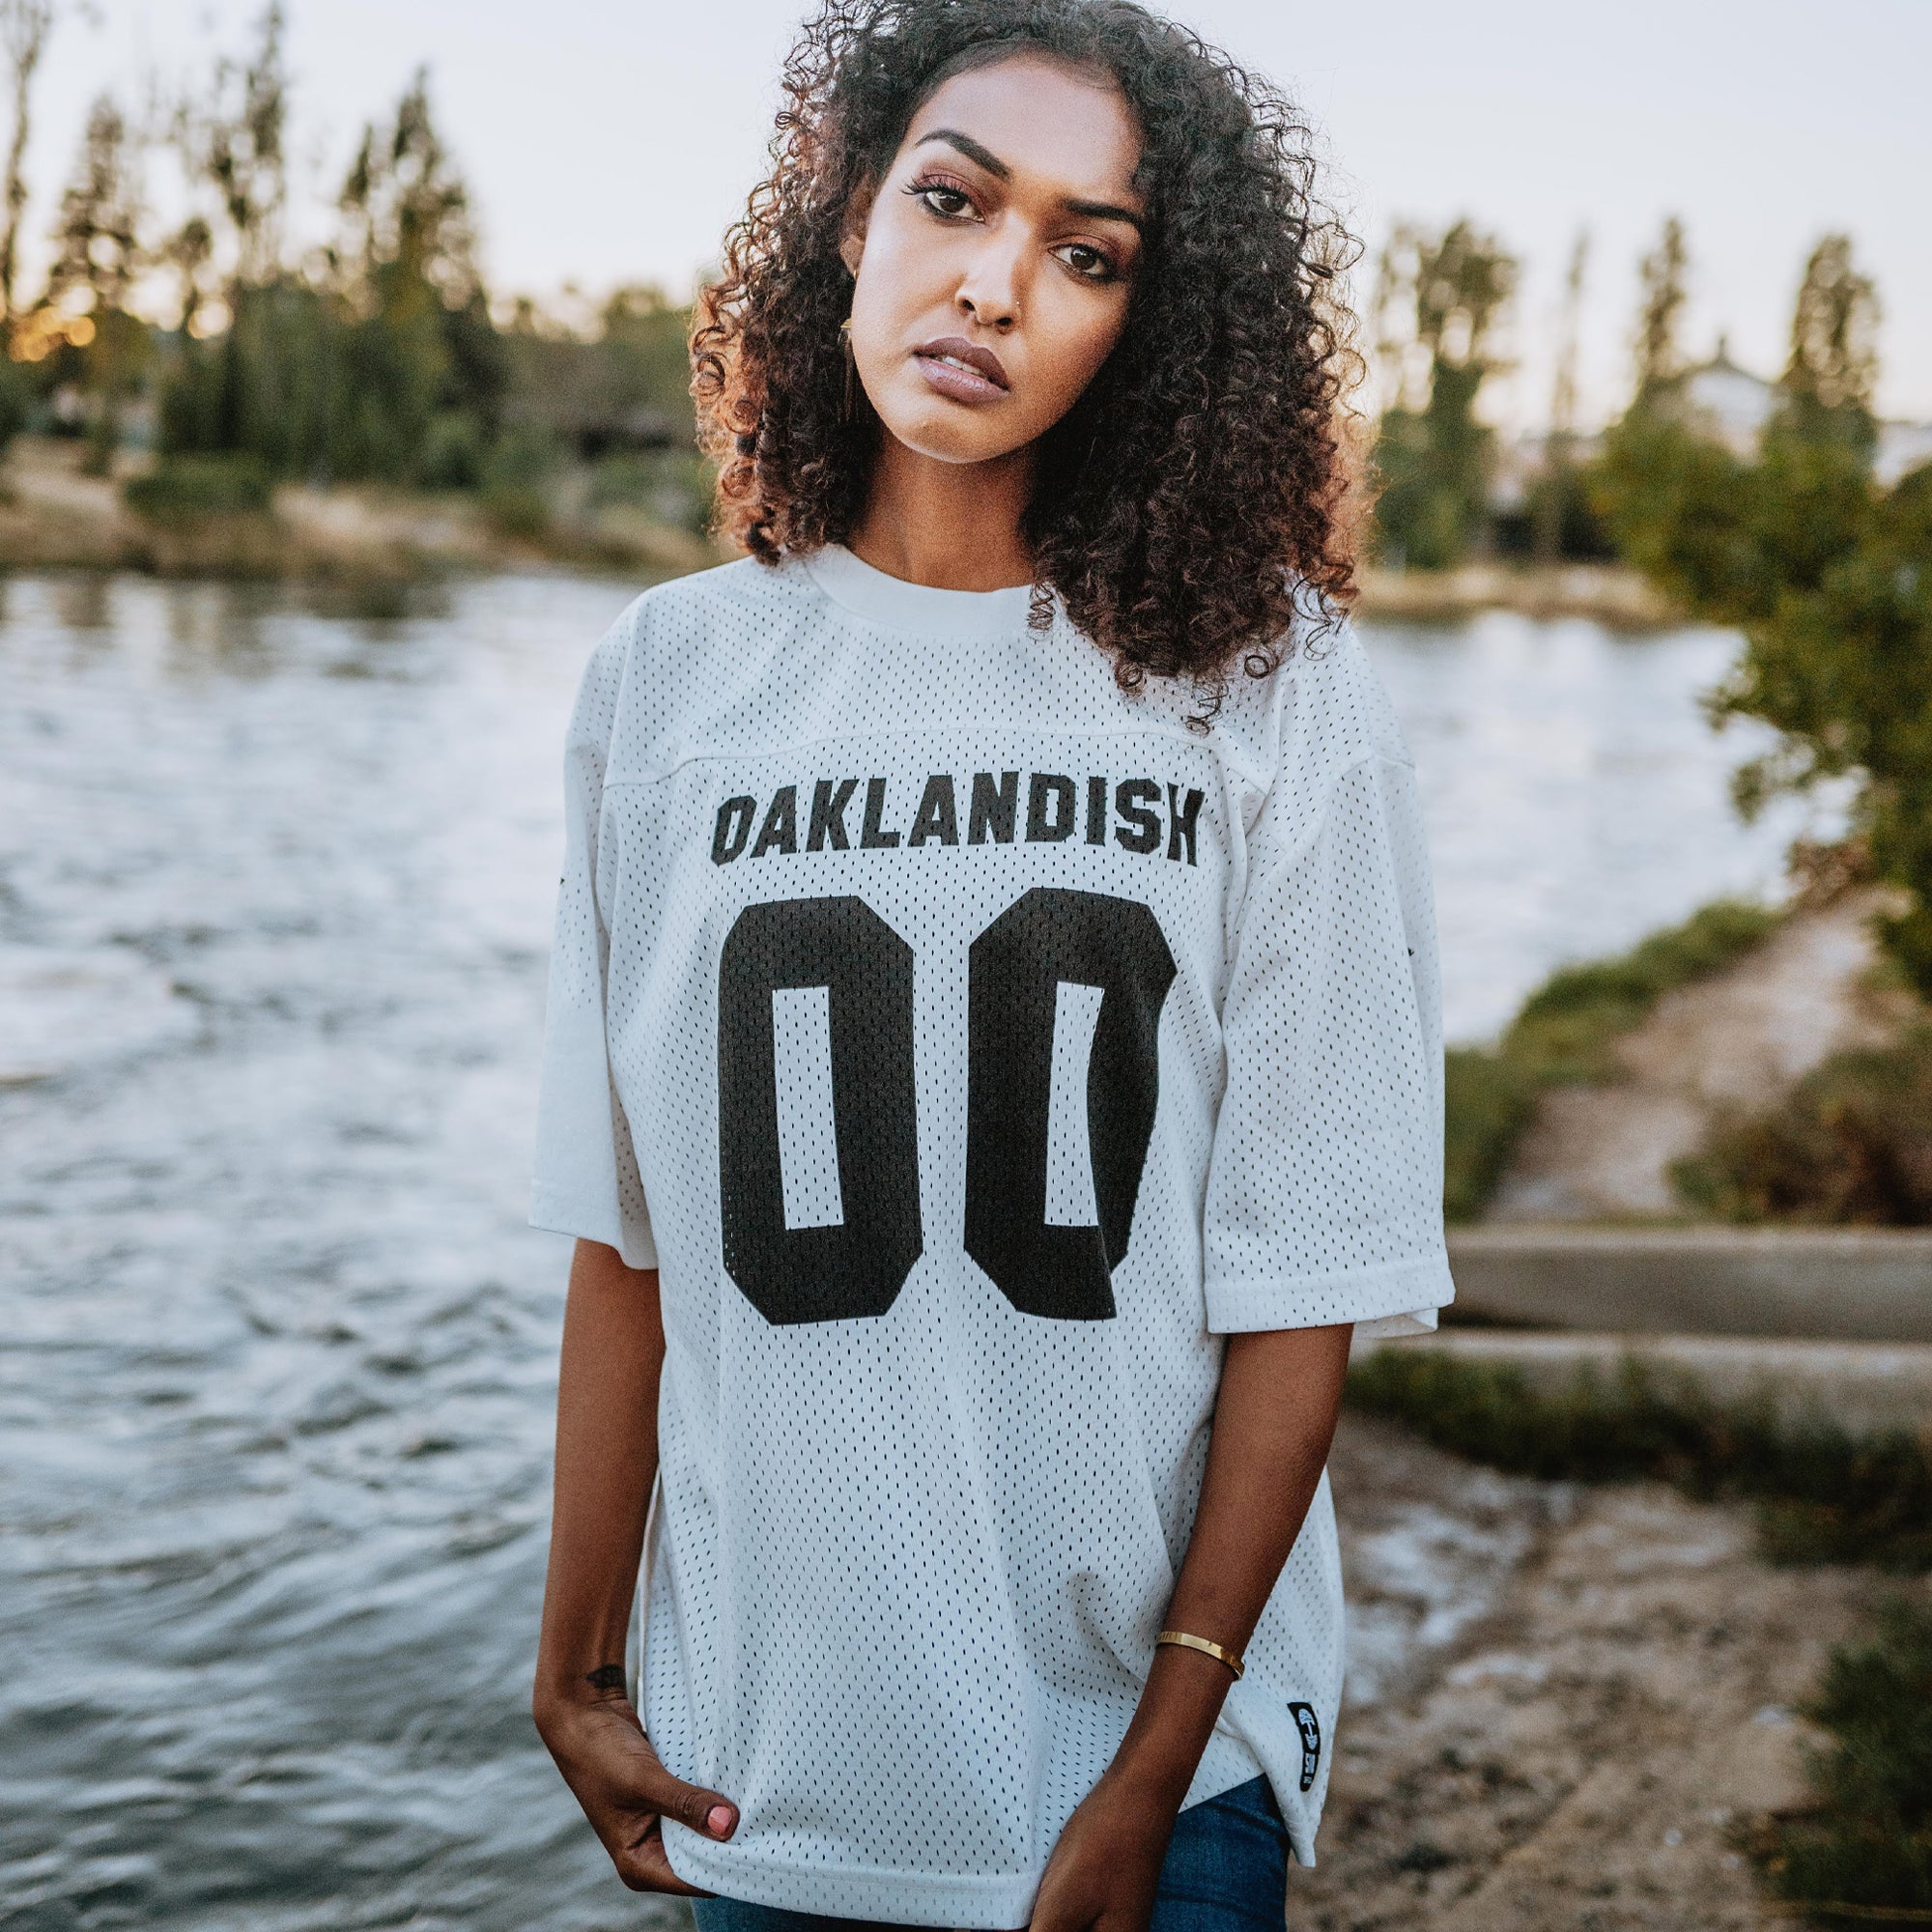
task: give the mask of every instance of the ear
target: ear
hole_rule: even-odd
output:
[[[838,247],[839,256],[847,270],[856,279],[864,253],[865,238],[876,193],[876,185],[868,180],[859,187],[847,208],[842,236]]]

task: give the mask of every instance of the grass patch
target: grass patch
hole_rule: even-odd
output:
[[[1742,1223],[1791,1222],[1817,1225],[1932,1226],[1932,1024],[1920,1024],[1893,1047],[1840,1053],[1823,1062],[1771,1111],[1719,1121],[1696,1154],[1672,1164],[1671,1179],[1686,1203],[1717,1217]]]
[[[1664,993],[1724,968],[1767,938],[1784,917],[1780,911],[1748,902],[1719,901],[1698,911],[1681,924],[1653,933],[1622,956],[1560,969],[1531,994],[1495,1049],[1458,1047],[1445,1055],[1445,1217],[1453,1222],[1473,1220],[1488,1204],[1544,1091],[1553,1086],[1606,1083],[1620,1077],[1614,1042],[1642,1022]]]
[[[1747,1842],[1769,1886],[1823,1922],[1843,1922],[1918,1910],[1932,1923],[1932,1605],[1902,1597],[1883,1606],[1869,1641],[1836,1649],[1819,1689],[1803,1713],[1832,1735],[1833,1745],[1816,1754],[1809,1769],[1821,1809],[1814,1815],[1767,1821]]]
[[[1659,1478],[1698,1498],[1735,1497],[1755,1501],[1761,1548],[1778,1563],[1861,1563],[1906,1575],[1932,1572],[1932,1457],[1927,1444],[1903,1429],[1859,1435],[1824,1421],[1786,1425],[1769,1404],[1719,1404],[1690,1376],[1663,1378],[1632,1357],[1609,1377],[1583,1363],[1561,1389],[1542,1390],[1509,1364],[1464,1360],[1433,1351],[1380,1348],[1350,1371],[1348,1387],[1351,1406],[1400,1421],[1437,1445],[1479,1462],[1539,1478],[1596,1482]]]
[[[176,526],[196,524],[222,517],[268,514],[271,507],[271,481],[262,465],[252,457],[221,455],[182,455],[166,457],[147,473],[129,479],[123,487],[123,499],[132,512],[154,523]]]
[[[1540,1085],[1502,1050],[1454,1046],[1445,1052],[1444,1217],[1453,1224],[1476,1220],[1493,1196],[1516,1147],[1534,1116]]]

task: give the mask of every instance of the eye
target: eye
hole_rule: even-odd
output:
[[[1118,277],[1114,263],[1102,250],[1089,243],[1073,242],[1064,244],[1053,251],[1078,277],[1097,282],[1110,282]]]
[[[928,175],[912,182],[904,191],[915,198],[934,216],[943,220],[956,220],[974,212],[974,205],[971,195],[963,185],[948,178]]]

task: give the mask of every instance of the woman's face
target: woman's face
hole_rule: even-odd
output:
[[[1042,57],[1018,56],[947,79],[921,107],[844,255],[855,273],[851,349],[867,394],[891,435],[920,454],[947,463],[983,463],[1031,444],[1069,410],[1112,352],[1124,324],[1139,247],[1143,199],[1133,185],[1141,138],[1125,100],[1111,82]]]

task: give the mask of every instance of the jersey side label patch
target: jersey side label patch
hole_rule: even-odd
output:
[[[1290,1704],[1289,1709],[1299,1733],[1302,1750],[1299,1789],[1305,1793],[1312,1789],[1318,1772],[1321,1740],[1319,1719],[1311,1705],[1297,1700]]]

